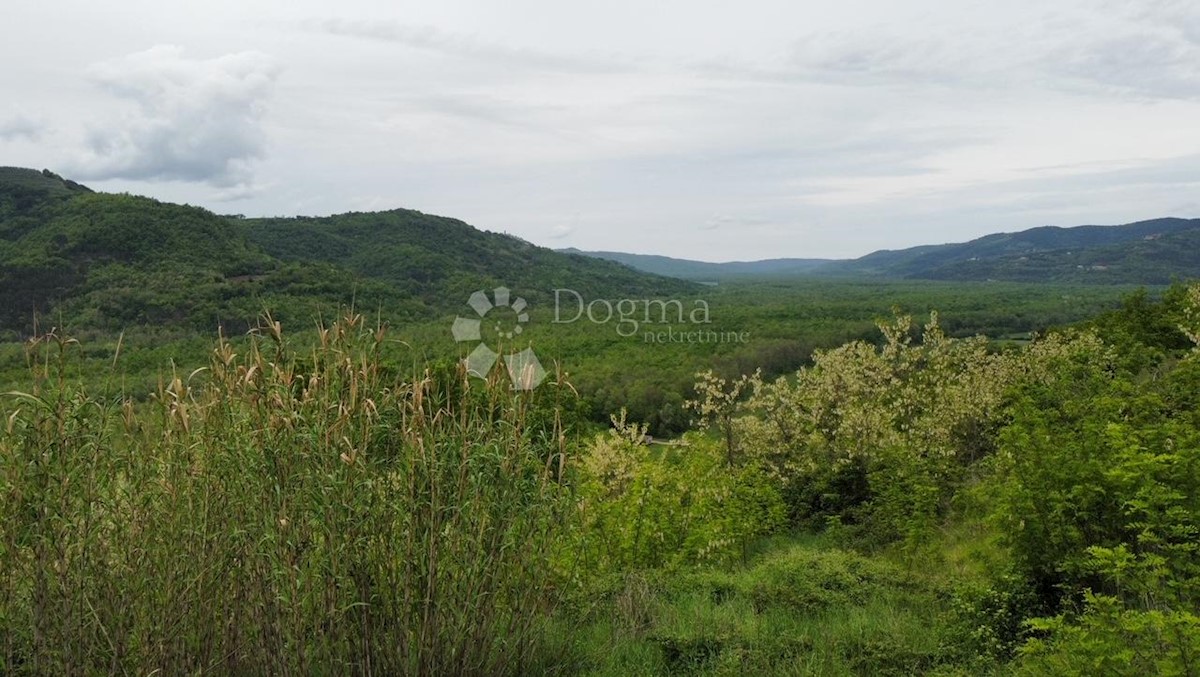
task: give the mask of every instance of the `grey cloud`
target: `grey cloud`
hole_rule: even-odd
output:
[[[15,114],[7,118],[0,118],[0,141],[35,140],[39,138],[43,131],[43,125],[31,118],[23,114]]]
[[[1059,51],[1051,62],[1059,73],[1120,92],[1153,98],[1200,98],[1200,44],[1182,38],[1179,34],[1172,35],[1159,32],[1145,32],[1125,35],[1092,42]]]
[[[978,88],[1007,83],[1012,79],[1012,69],[1030,58],[1028,54],[1014,55],[1008,54],[976,36],[907,36],[865,29],[857,32],[832,32],[808,34],[794,41],[785,57],[770,63],[751,63],[726,57],[711,58],[692,63],[691,69],[702,76],[743,81],[782,84],[831,84],[868,87],[899,84],[922,84]]]
[[[178,46],[158,46],[146,51],[91,66],[89,76],[100,88],[134,106],[127,116],[88,129],[85,139],[87,150],[72,171],[82,178],[94,180],[121,179],[201,182],[244,195],[253,183],[252,163],[265,155],[265,137],[261,122],[264,100],[269,96],[280,70],[271,58],[256,52],[243,52],[205,60],[187,58]]]
[[[965,89],[1031,87],[1158,99],[1192,99],[1200,97],[1200,7],[1190,0],[1163,0],[1132,9],[1126,6],[1109,8],[1116,20],[1113,25],[1101,26],[1095,16],[1048,12],[1031,18],[1023,27],[997,27],[993,30],[915,35],[868,28],[852,32],[810,33],[796,40],[787,55],[770,62],[754,62],[719,56],[692,63],[691,70],[709,78],[780,84],[832,84],[861,87],[930,85]]]
[[[793,72],[808,75],[812,80],[872,84],[890,81],[927,82],[947,83],[963,80],[965,71],[978,69],[977,60],[966,44],[959,44],[943,39],[906,37],[884,34],[832,34],[815,35],[796,43],[786,66]]]
[[[510,66],[514,65],[541,70],[588,74],[617,73],[633,70],[631,64],[612,56],[559,54],[523,48],[516,48],[479,39],[473,36],[443,31],[431,26],[416,26],[388,20],[351,20],[331,18],[307,21],[306,25],[312,30],[336,36],[375,40],[467,59]]]
[[[1158,26],[1170,32],[1176,32],[1184,39],[1194,43],[1200,43],[1200,9],[1193,0],[1148,0],[1143,4],[1138,6],[1135,15],[1135,20]]]

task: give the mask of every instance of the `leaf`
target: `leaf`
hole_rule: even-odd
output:
[[[43,400],[31,394],[19,391],[9,391],[0,394],[2,396],[25,400],[33,403],[44,409],[50,409],[49,405]]]

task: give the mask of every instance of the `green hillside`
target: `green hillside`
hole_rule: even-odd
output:
[[[929,279],[960,280],[999,279],[1013,281],[1049,281],[1060,282],[1165,284],[1193,277],[1200,273],[1200,227],[1187,230],[1148,235],[1136,240],[1094,247],[1031,252],[1027,254],[1001,256],[993,258],[951,262],[925,272],[921,276]]]
[[[34,169],[14,167],[0,167],[0,185],[4,189],[0,195],[0,213],[8,217],[12,213],[26,210],[48,197],[57,198],[65,198],[76,194],[93,192],[88,188],[73,181],[67,180],[48,170],[39,171]]]
[[[290,313],[311,310],[315,300],[332,302],[351,297],[355,282],[349,275],[338,271],[283,265],[251,244],[230,221],[200,208],[170,204],[143,197],[97,193],[61,181],[31,182],[26,172],[8,172],[22,181],[0,180],[0,200],[11,208],[0,221],[0,328],[17,333],[29,331],[36,315],[82,328],[118,329],[133,325],[181,326],[212,330],[215,326],[252,320],[267,299],[280,295],[288,297]],[[324,286],[305,290],[301,283],[308,278],[319,278]]]
[[[31,330],[36,316],[82,328],[116,330],[136,325],[177,326],[210,331],[221,325],[244,329],[266,307],[282,318],[307,322],[322,310],[354,303],[397,320],[423,317],[462,304],[472,291],[502,284],[548,296],[554,287],[568,287],[594,297],[654,296],[689,289],[688,283],[641,273],[615,263],[555,252],[507,235],[482,232],[460,221],[403,210],[375,213],[354,213],[322,218],[243,219],[220,216],[202,208],[166,203],[139,196],[97,193],[51,173],[5,167],[0,170],[0,332],[21,334]]]
[[[474,290],[505,284],[530,296],[530,300],[548,298],[554,288],[569,287],[588,297],[643,297],[681,292],[693,288],[676,280],[654,276],[608,261],[547,249],[508,235],[482,231],[456,219],[430,215],[411,210],[396,210],[366,213],[355,212],[325,217],[302,217],[282,219],[248,219],[241,221],[248,240],[282,261],[318,261],[336,265],[364,277],[383,281],[433,307],[444,307],[461,302]]]

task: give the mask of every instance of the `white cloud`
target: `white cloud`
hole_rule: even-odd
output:
[[[266,143],[262,125],[263,103],[270,94],[280,69],[270,57],[257,52],[240,52],[206,60],[186,58],[181,47],[164,45],[114,60],[97,63],[87,70],[95,85],[133,106],[125,116],[88,127],[86,138],[87,150],[70,171],[82,178],[93,180],[120,179],[201,182],[235,193],[245,193],[254,183],[252,164],[265,155]]]

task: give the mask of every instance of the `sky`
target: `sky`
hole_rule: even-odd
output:
[[[160,0],[9,2],[0,32],[0,164],[50,169],[98,190],[135,193],[244,216],[317,215],[403,207],[448,216],[549,247],[650,253],[712,261],[792,257],[838,258],[1046,225],[1116,224],[1163,216],[1200,217],[1200,4],[1190,0],[1104,1],[842,0],[838,2],[669,0],[428,2],[398,0],[165,2]]]

